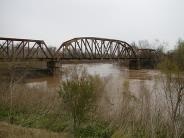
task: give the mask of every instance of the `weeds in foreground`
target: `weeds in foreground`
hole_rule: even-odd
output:
[[[27,127],[42,128],[57,132],[66,132],[71,134],[75,134],[75,137],[88,138],[92,137],[97,138],[106,138],[110,137],[115,138],[156,138],[183,137],[184,133],[183,130],[184,126],[183,107],[183,98],[179,98],[179,104],[176,111],[177,99],[182,95],[176,91],[181,86],[183,86],[182,77],[179,79],[172,75],[168,78],[164,76],[168,75],[161,76],[165,85],[159,84],[168,87],[163,87],[163,94],[165,94],[162,100],[166,99],[166,107],[157,97],[153,97],[154,92],[158,94],[157,90],[150,92],[147,88],[144,81],[140,82],[141,91],[138,95],[131,91],[129,81],[127,80],[123,83],[121,107],[119,115],[117,118],[112,118],[108,120],[103,119],[96,111],[98,108],[98,104],[101,99],[101,95],[104,91],[105,84],[103,79],[98,76],[91,76],[82,68],[74,67],[76,68],[71,69],[69,74],[61,83],[59,93],[55,92],[44,91],[40,89],[31,89],[24,87],[19,84],[14,84],[12,96],[10,93],[9,85],[1,83],[0,96],[0,120],[5,121],[9,121],[9,117],[10,107],[13,118],[13,123]],[[12,103],[10,103],[10,97],[12,97]]]

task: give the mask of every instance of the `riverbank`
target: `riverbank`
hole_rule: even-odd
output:
[[[11,123],[15,125],[24,127],[26,129],[28,128],[33,129],[44,130],[58,134],[68,133],[73,135],[74,137],[75,131],[79,134],[81,138],[95,137],[96,138],[119,138],[150,137],[169,137],[172,129],[168,125],[171,121],[165,116],[168,116],[167,111],[167,107],[165,103],[164,91],[160,76],[162,78],[160,71],[156,70],[132,70],[112,64],[82,64],[77,66],[74,64],[61,66],[63,73],[57,76],[53,76],[33,78],[26,78],[24,82],[20,83],[19,82],[11,83],[0,83],[0,121]],[[83,94],[91,90],[98,95],[98,99],[94,100],[95,108],[90,108],[96,110],[82,115],[90,115],[90,117],[85,117],[80,124],[80,127],[76,129],[72,127],[74,123],[71,112],[71,104],[75,103],[79,103],[83,105],[86,101],[94,101],[93,100],[85,100],[89,97]],[[59,93],[64,85],[67,91],[67,95],[69,91],[73,94],[80,92],[82,93],[77,96],[69,97],[71,94],[61,97],[63,95]],[[83,95],[84,97],[78,100],[78,102],[72,102],[79,96]],[[87,108],[78,108],[75,110],[80,110],[79,115],[81,114],[83,109],[89,109]],[[69,98],[66,106],[66,101],[64,102],[63,98]],[[86,75],[90,75],[90,77],[84,78],[79,77],[85,77]],[[91,84],[90,82],[90,78],[93,80]],[[70,81],[71,77],[75,80]],[[162,77],[163,81],[166,77]],[[85,81],[82,84],[81,81]],[[96,88],[100,88],[97,91]]]

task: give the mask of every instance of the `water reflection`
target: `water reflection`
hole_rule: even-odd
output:
[[[36,88],[44,90],[54,90],[59,87],[60,82],[61,80],[61,76],[49,76],[47,77],[36,78],[32,79],[32,78],[26,80],[26,84],[25,85],[30,88]]]
[[[101,64],[97,63],[99,64],[82,64],[87,70],[89,74],[94,75],[98,75],[104,78],[105,77],[109,77],[110,79],[109,85],[113,86],[110,88],[112,89],[113,87],[113,90],[122,88],[120,86],[123,84],[124,80],[129,80],[131,92],[140,89],[138,88],[140,85],[141,81],[144,81],[146,86],[147,85],[150,89],[152,86],[152,85],[155,75],[156,77],[159,73],[158,71],[152,70],[130,70],[124,67],[120,67],[114,64]],[[26,80],[26,85],[29,87],[37,87],[41,88],[48,89],[54,88],[59,86],[60,82],[62,79],[62,75],[57,75],[59,76],[52,76],[37,78],[31,79],[31,78]],[[63,64],[62,69],[65,69],[69,67],[76,66],[71,64],[72,65],[64,65]]]
[[[141,91],[141,83],[144,82],[145,86],[149,90],[153,89],[154,83],[154,79],[159,73],[158,71],[154,70],[130,70],[124,67],[117,66],[116,64],[102,64],[96,63],[98,64],[80,64],[86,68],[89,74],[94,75],[99,75],[103,78],[108,78],[107,86],[107,93],[106,97],[111,97],[109,101],[111,101],[111,104],[115,104],[114,101],[118,102],[117,98],[121,97],[120,95],[123,88],[123,85],[124,81],[128,80],[129,82],[129,87],[130,91],[136,94]],[[30,87],[46,89],[52,90],[59,87],[59,85],[62,79],[63,79],[61,74],[57,76],[51,76],[33,79],[28,79],[26,82],[26,86]],[[68,68],[68,67],[77,66],[73,64],[69,65],[67,64],[62,66],[62,70],[64,70]]]

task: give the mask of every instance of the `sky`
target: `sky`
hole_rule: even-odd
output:
[[[90,36],[123,40],[129,43],[134,41],[145,40],[153,41],[157,39],[168,43],[166,49],[173,49],[179,38],[184,39],[184,0],[0,0],[0,37],[10,37],[34,39],[44,40],[47,44],[47,45],[59,47],[61,43],[75,37],[81,37]]]

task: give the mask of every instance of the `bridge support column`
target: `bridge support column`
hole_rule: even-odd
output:
[[[155,66],[155,62],[151,59],[142,59],[140,62],[140,64],[141,68],[148,69],[153,69]]]
[[[138,59],[133,59],[129,60],[129,69],[138,69],[136,70],[140,69],[140,60]]]
[[[60,67],[57,67],[57,62],[55,61],[48,61],[47,64],[47,69],[49,74],[52,75],[58,75],[60,72]]]

